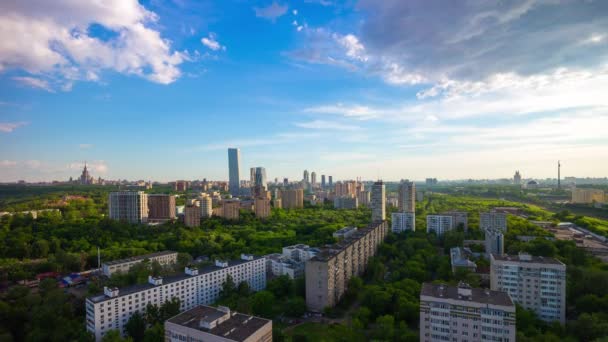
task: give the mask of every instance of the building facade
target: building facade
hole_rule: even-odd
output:
[[[490,229],[485,231],[485,248],[486,256],[489,260],[491,254],[502,256],[504,253],[504,236],[502,231],[494,229]]]
[[[468,230],[468,214],[467,212],[455,211],[448,211],[441,214],[451,216],[453,217],[453,223],[455,228],[462,227],[466,233]]]
[[[196,204],[191,204],[186,206],[184,210],[184,224],[188,227],[198,227],[200,226],[201,216],[201,209],[198,205],[198,201]]]
[[[535,312],[539,318],[547,322],[558,321],[563,324],[565,323],[566,303],[566,265],[554,258],[532,256],[521,252],[518,256],[503,255],[503,256],[491,254],[491,264],[490,281],[492,290],[508,293],[515,303]]]
[[[102,264],[102,271],[105,276],[110,277],[116,273],[127,273],[133,266],[142,262],[146,260],[158,262],[161,265],[168,265],[173,264],[177,262],[177,257],[178,253],[171,251],[164,251],[160,252],[122,259],[106,262]]]
[[[357,193],[357,197],[358,199],[359,205],[363,205],[367,207],[371,206],[370,205],[371,199],[371,192],[368,190],[362,190]]]
[[[416,188],[414,182],[407,180],[402,180],[399,185],[398,192],[398,205],[399,211],[404,213],[407,212],[415,212],[416,194]]]
[[[228,151],[229,173],[229,191],[232,196],[239,196],[240,192],[240,150],[237,148],[229,148]]]
[[[406,231],[415,231],[415,212],[400,212],[396,213],[391,213],[391,232],[398,233]]]
[[[258,218],[264,219],[270,216],[271,210],[270,199],[266,198],[261,198],[257,197],[259,198],[255,198],[254,205],[255,216]]]
[[[111,192],[109,195],[108,205],[109,211],[109,218],[116,220],[124,220],[131,223],[143,223],[147,222],[148,216],[148,210],[147,195],[142,191],[121,191],[119,192]]]
[[[164,325],[166,342],[243,342],[272,342],[272,320],[261,318],[232,311],[227,307],[222,306],[214,307],[201,305],[181,313],[165,321]]]
[[[264,258],[256,258],[250,255],[241,255],[241,260],[231,261],[216,261],[214,265],[201,268],[186,268],[184,274],[162,278],[150,276],[147,284],[142,284],[121,288],[104,288],[104,294],[88,297],[85,305],[87,330],[95,335],[96,341],[100,341],[109,330],[117,330],[125,334],[125,325],[131,316],[136,312],[144,315],[146,306],[150,304],[159,306],[173,298],[178,298],[181,303],[180,310],[189,310],[200,305],[206,305],[216,302],[224,283],[229,275],[237,285],[245,281],[254,292],[266,288],[266,270]]]
[[[227,199],[222,202],[222,210],[221,210],[223,218],[229,220],[239,220],[240,218],[240,209],[241,205],[240,200],[236,199]]]
[[[482,231],[485,230],[491,229],[495,230],[499,230],[505,233],[507,232],[507,214],[503,212],[499,212],[492,210],[494,211],[480,213],[480,220],[479,227]]]
[[[358,207],[358,197],[342,196],[334,198],[334,207],[337,209],[357,209]]]
[[[281,202],[282,208],[287,209],[292,209],[303,208],[304,193],[303,189],[286,189],[280,191]]]
[[[606,202],[605,194],[603,190],[595,189],[572,188],[571,202],[577,204],[583,204],[602,203]]]
[[[372,185],[371,196],[372,221],[373,222],[382,221],[386,220],[386,205],[385,186],[382,181],[377,181]]]
[[[201,218],[210,218],[213,214],[213,198],[207,194],[201,194],[198,199],[200,204],[201,214]]]
[[[158,194],[148,194],[148,222],[162,222],[176,219],[176,208],[175,197],[174,195]]]
[[[420,342],[444,341],[457,342],[472,342],[491,341],[516,342],[516,308],[509,295],[503,292],[493,291],[477,288],[472,288],[463,282],[456,286],[449,286],[441,284],[423,283],[420,294]]]
[[[361,276],[366,268],[370,257],[375,255],[379,246],[383,241],[388,231],[388,224],[384,221],[373,223],[366,228],[360,229],[350,237],[329,247],[322,248],[316,256],[306,262],[305,269],[306,301],[309,311],[321,312],[327,307],[332,307],[336,305],[346,291],[349,280],[354,276]]]
[[[453,217],[448,215],[427,215],[426,220],[427,227],[426,228],[427,233],[434,232],[438,236],[442,236],[445,232],[450,231],[454,229]]]

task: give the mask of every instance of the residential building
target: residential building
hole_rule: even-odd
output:
[[[224,306],[215,307],[200,305],[177,315],[164,322],[165,338],[165,342],[181,342],[185,341],[198,342],[272,342],[272,320],[262,318],[235,312]]]
[[[321,188],[324,189],[325,189],[326,185],[326,177],[325,175],[321,175]]]
[[[301,244],[291,246],[283,247],[282,253],[278,253],[266,255],[267,275],[279,276],[286,275],[292,279],[296,278],[303,277],[304,273],[305,262],[315,256],[320,250],[317,248],[312,248],[307,245]]]
[[[310,181],[309,176],[309,172],[306,170],[304,170],[303,175],[303,180],[305,183],[309,183]]]
[[[298,244],[290,246],[283,247],[282,251],[282,255],[286,256],[293,260],[301,262],[306,262],[320,252],[320,248],[315,248],[304,244]]]
[[[124,220],[131,223],[138,223],[147,222],[148,212],[147,194],[142,191],[122,191],[118,192],[111,192],[109,195],[108,205],[109,211],[109,218],[116,220]]]
[[[515,185],[521,185],[522,179],[521,175],[519,171],[516,171],[514,177],[513,176],[513,181]]]
[[[415,183],[408,180],[401,180],[398,190],[398,204],[399,212],[415,212],[415,207],[416,199],[415,197],[416,191]]]
[[[377,181],[372,185],[371,196],[372,221],[373,222],[380,221],[384,221],[386,218],[386,205],[385,186],[382,181]]]
[[[505,292],[517,303],[525,308],[536,312],[539,318],[547,322],[558,321],[563,324],[565,323],[566,303],[566,265],[558,260],[553,258],[534,256],[521,252],[518,256],[502,255],[502,256],[491,254],[491,266],[490,281],[492,290]]]
[[[415,212],[400,212],[398,213],[392,213],[391,218],[391,228],[392,232],[397,233],[407,231],[415,231]]]
[[[378,247],[383,241],[388,231],[388,224],[384,221],[378,221],[365,228],[359,230],[351,236],[334,245],[322,248],[316,256],[306,262],[305,269],[306,295],[306,301],[309,311],[321,312],[327,307],[332,307],[336,305],[346,291],[349,280],[354,276],[361,276],[366,268],[370,257],[376,254]]]
[[[431,186],[439,184],[438,183],[438,182],[437,178],[426,178],[425,183],[427,186]]]
[[[263,197],[259,198],[255,198],[254,206],[255,216],[262,219],[269,217],[271,212],[270,199]]]
[[[494,229],[485,230],[485,249],[486,255],[489,260],[490,254],[494,254],[500,256],[504,255],[504,236],[501,230]]]
[[[426,220],[427,228],[426,233],[435,232],[437,236],[442,236],[445,232],[450,231],[454,229],[453,217],[448,215],[427,215]]]
[[[203,194],[197,199],[199,199],[201,212],[201,218],[210,218],[213,214],[213,198],[207,194]]]
[[[331,175],[329,176],[328,177],[328,187],[331,188],[333,187],[333,179]]]
[[[116,273],[127,273],[133,266],[146,260],[148,260],[151,262],[155,261],[162,265],[166,265],[173,264],[177,262],[177,257],[178,253],[171,251],[164,251],[155,253],[143,255],[122,259],[106,262],[102,264],[102,271],[105,276],[110,277]]]
[[[240,150],[237,148],[229,148],[228,151],[229,173],[229,188],[231,196],[238,196],[240,193]]]
[[[334,207],[337,209],[357,209],[358,207],[358,197],[342,196],[340,197],[336,197],[334,200]]]
[[[479,227],[482,231],[490,229],[499,230],[505,233],[507,232],[507,214],[503,212],[500,212],[493,210],[489,212],[484,212],[480,213],[480,220]]]
[[[508,342],[516,342],[516,307],[507,293],[477,288],[471,288],[467,283],[461,283],[457,286],[449,286],[441,284],[423,283],[420,294],[420,342],[444,341],[463,342],[497,341]]]
[[[596,189],[576,188],[572,188],[571,203],[580,204],[604,203],[606,200],[605,195],[603,190]]]
[[[310,176],[311,180],[311,184],[313,188],[315,187],[317,183],[317,180],[316,176],[317,178],[316,172],[312,171],[314,172],[311,172]]]
[[[446,211],[448,212],[444,212],[440,215],[445,215],[452,216],[453,220],[454,227],[457,228],[462,227],[465,232],[469,231],[468,230],[468,214],[467,212],[455,211]]]
[[[354,227],[345,227],[339,230],[335,231],[332,235],[335,239],[342,240],[348,238],[357,232],[358,228],[353,226]]]
[[[275,198],[273,201],[273,207],[278,209],[282,209],[282,199],[280,198]]]
[[[371,198],[371,192],[367,190],[362,190],[357,193],[357,197],[359,205],[363,205],[368,207],[370,206]]]
[[[148,194],[148,222],[162,222],[176,219],[176,204],[174,195],[158,194]]]
[[[189,310],[200,305],[207,305],[215,302],[218,298],[224,282],[229,275],[237,285],[245,281],[254,292],[266,288],[266,270],[265,259],[248,255],[241,255],[241,260],[225,261],[216,260],[215,265],[198,268],[186,267],[184,274],[169,276],[163,278],[149,276],[148,283],[119,288],[104,288],[104,294],[87,297],[85,306],[87,330],[94,334],[96,341],[100,341],[109,330],[117,330],[124,334],[127,321],[136,311],[144,315],[146,306],[150,304],[159,306],[173,298],[179,298],[181,305],[180,310]]]
[[[458,269],[465,269],[471,272],[476,272],[477,267],[476,263],[470,260],[471,253],[470,249],[466,248],[458,247],[452,247],[450,250],[451,269],[454,274]]]
[[[281,190],[280,194],[282,202],[282,208],[287,209],[303,208],[304,193],[303,189],[287,189],[285,190]]]
[[[178,180],[173,183],[173,190],[179,192],[184,192],[188,190],[189,184],[190,182],[183,180]]]
[[[201,209],[198,204],[198,202],[188,205],[186,205],[184,212],[184,224],[188,227],[198,227],[200,226],[201,216]]]
[[[240,218],[240,207],[241,207],[239,199],[225,199],[222,203],[222,216],[224,219],[231,220],[239,220]]]

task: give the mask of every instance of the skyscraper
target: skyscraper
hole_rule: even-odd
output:
[[[321,175],[321,188],[324,189],[325,189],[326,185],[326,177],[325,175]]]
[[[309,183],[309,174],[308,170],[304,170],[303,175],[303,180],[305,183]]]
[[[257,186],[263,187],[265,191],[267,188],[267,182],[266,171],[264,167],[256,167],[251,169],[252,171],[252,187],[259,187]]]
[[[521,185],[521,179],[522,181],[521,175],[519,171],[516,171],[514,177],[514,184],[517,185]]]
[[[111,192],[109,195],[108,206],[110,218],[116,220],[124,220],[131,223],[147,222],[148,216],[148,202],[147,204],[148,196],[142,191],[122,191],[118,192]]]
[[[317,179],[316,178],[316,172],[313,171],[311,174],[311,183],[313,186],[313,188],[316,184]]]
[[[384,221],[386,218],[386,207],[385,186],[382,181],[377,181],[372,185],[371,198],[372,222],[380,221]]]
[[[237,148],[228,148],[229,174],[229,190],[232,196],[238,196],[240,193],[240,179],[239,175],[240,159],[240,150]]]
[[[399,211],[403,213],[408,212],[415,212],[415,194],[416,194],[414,181],[413,183],[408,180],[402,180],[400,183],[398,193],[399,191],[398,203],[399,207]]]
[[[329,176],[328,177],[328,184],[329,188],[332,188],[333,186],[333,179],[331,175]]]

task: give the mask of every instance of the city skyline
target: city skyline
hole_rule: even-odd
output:
[[[241,180],[249,167],[265,166],[269,178],[299,180],[304,169],[338,179],[422,180],[430,176],[439,180],[511,178],[516,169],[524,179],[557,178],[556,161],[562,162],[561,177],[605,177],[608,173],[608,140],[604,131],[608,124],[608,70],[605,63],[608,57],[608,4],[601,2],[571,2],[517,1],[506,3],[450,3],[427,1],[259,1],[247,2],[178,1],[170,2],[118,0],[105,8],[84,2],[76,8],[71,1],[0,3],[0,39],[14,41],[11,37],[29,37],[26,44],[0,45],[0,182],[65,180],[78,177],[87,159],[88,172],[94,178],[166,181],[192,179],[228,180],[227,147],[241,149]]]

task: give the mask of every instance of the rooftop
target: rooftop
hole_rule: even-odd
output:
[[[171,251],[163,251],[159,252],[143,255],[131,257],[123,259],[116,260],[110,261],[103,263],[106,265],[113,265],[143,260],[148,259],[155,257],[165,256],[166,255],[177,254],[177,252]]]
[[[444,299],[460,300],[478,303],[514,307],[514,305],[510,297],[507,293],[499,291],[494,291],[487,289],[465,287],[470,291],[470,296],[462,296],[459,292],[459,286],[450,286],[442,284],[423,283],[420,294],[422,296],[426,296]]]
[[[371,224],[365,228],[359,229],[348,237],[339,242],[338,243],[321,248],[318,254],[310,260],[313,261],[327,261],[332,258],[346,248],[356,242],[363,237],[372,230],[376,228],[379,224],[386,224],[386,220],[382,222],[378,222]]]
[[[508,261],[530,263],[550,264],[557,265],[566,265],[555,258],[539,256],[533,256],[525,253],[521,253],[517,256],[511,255],[506,255],[508,254],[502,255],[492,254],[492,259],[499,261]]]
[[[223,309],[206,306],[199,306],[171,318],[167,322],[198,330],[227,339],[237,341],[244,341],[271,321],[263,318],[232,312],[228,309]],[[203,322],[208,324],[213,322],[217,323],[211,325],[211,328],[205,328],[201,326]]]

